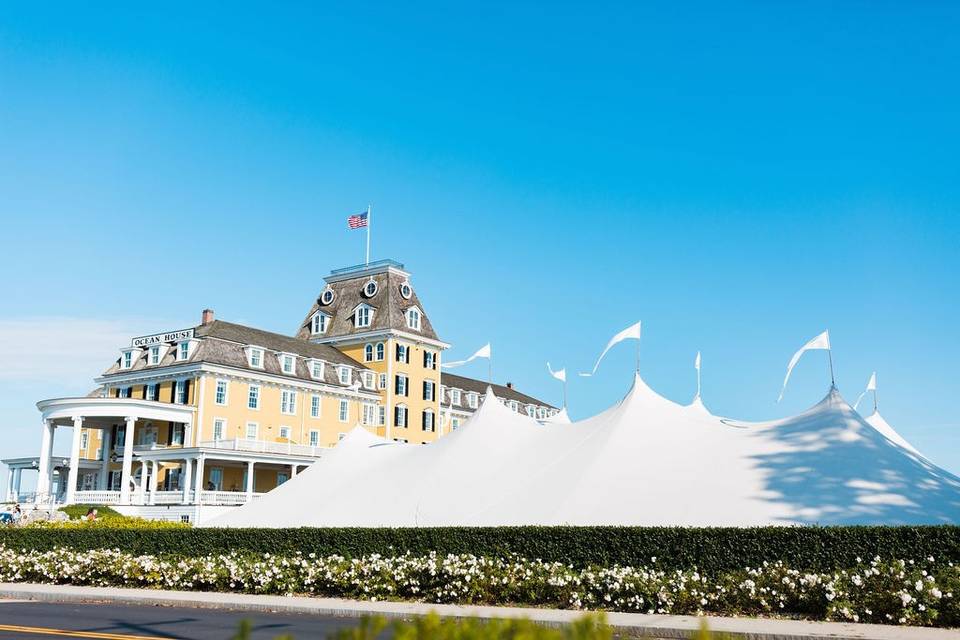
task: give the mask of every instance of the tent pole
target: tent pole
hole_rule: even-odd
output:
[[[833,364],[832,359],[832,349],[827,349],[828,353],[828,357],[831,379],[831,387],[835,389],[835,380]]]

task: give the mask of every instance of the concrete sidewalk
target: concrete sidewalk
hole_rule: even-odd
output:
[[[411,603],[405,602],[374,602],[327,598],[270,596],[209,592],[194,592],[36,584],[0,583],[0,599],[10,599],[68,603],[89,602],[224,609],[236,611],[290,613],[348,617],[371,615],[408,618],[433,612],[445,617],[511,618],[524,617],[545,624],[557,625],[569,622],[583,615],[582,611],[548,609]],[[712,631],[729,633],[748,640],[810,640],[848,638],[866,640],[956,640],[960,635],[959,630],[860,624],[743,618],[706,617]],[[626,613],[607,613],[608,622],[622,634],[656,638],[687,638],[700,627],[701,618],[693,616],[675,616]]]

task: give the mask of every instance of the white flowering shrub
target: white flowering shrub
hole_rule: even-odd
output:
[[[114,549],[79,551],[61,548],[48,551],[19,550],[0,545],[0,582],[34,582],[82,585],[144,587],[168,589],[231,591],[262,594],[299,594],[366,599],[404,599],[435,603],[508,604],[669,614],[788,615],[819,619],[917,625],[960,626],[960,567],[935,562],[932,556],[921,561],[882,560],[878,557],[851,568],[832,572],[805,572],[777,563],[708,575],[695,570],[659,570],[653,558],[649,567],[590,567],[582,569],[559,563],[513,557],[493,558],[465,555],[385,556],[373,555],[350,559],[340,556],[248,554],[232,553],[191,557],[134,555]]]

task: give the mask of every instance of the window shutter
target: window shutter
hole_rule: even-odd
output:
[[[427,385],[428,385],[427,381],[423,381],[422,385],[423,389],[422,394],[423,392],[423,399],[427,399]]]
[[[410,349],[409,347],[405,349],[405,358],[404,362],[409,365],[409,361]]]
[[[395,376],[395,385],[394,392],[395,394],[399,394],[400,388],[400,378],[399,376]]]
[[[422,430],[426,431],[427,429],[427,414],[426,412],[422,412]]]
[[[172,422],[168,422],[167,436],[167,444],[170,445],[173,443],[173,439],[174,425]]]
[[[187,404],[190,402],[190,386],[191,379],[186,379],[188,380],[184,380],[184,403]]]
[[[397,407],[395,407],[395,411],[394,422],[395,426],[399,426],[399,421],[400,409],[397,405]]]

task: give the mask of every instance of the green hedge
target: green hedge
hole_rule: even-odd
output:
[[[939,562],[960,563],[960,526],[858,527],[659,528],[645,527],[511,527],[489,528],[345,528],[140,530],[102,527],[87,529],[42,529],[14,528],[0,529],[0,543],[8,547],[47,550],[60,546],[74,549],[115,548],[137,554],[214,554],[232,550],[286,554],[297,552],[354,557],[367,554],[397,555],[404,553],[468,553],[483,556],[499,556],[512,553],[532,559],[559,561],[577,566],[620,564],[638,566],[650,565],[652,556],[660,568],[689,568],[695,566],[707,571],[736,569],[781,560],[797,568],[813,571],[827,571],[856,564],[856,558],[868,559],[878,555],[884,558],[921,559],[932,555]]]

